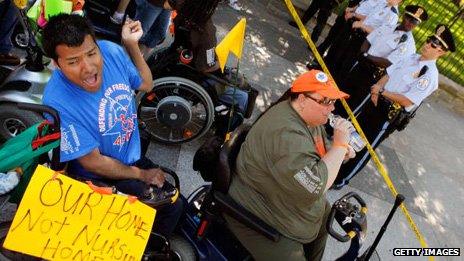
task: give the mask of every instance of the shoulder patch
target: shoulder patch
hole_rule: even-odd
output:
[[[404,54],[406,52],[407,48],[405,45],[401,45],[399,48],[399,50],[400,54]]]
[[[428,85],[429,85],[430,81],[428,77],[423,77],[421,78],[417,81],[417,85],[416,85],[419,90],[423,90],[427,89]]]
[[[294,177],[300,185],[304,187],[307,191],[314,194],[318,194],[321,192],[322,186],[322,182],[320,178],[314,174],[308,166],[305,166],[302,170],[298,171],[294,176]]]

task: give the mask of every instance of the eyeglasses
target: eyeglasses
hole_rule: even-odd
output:
[[[304,94],[305,97],[309,98],[314,101],[321,105],[328,106],[333,105],[336,101],[336,99],[332,99],[325,97],[322,99],[318,100],[313,97],[312,97],[308,95]]]
[[[426,42],[430,44],[432,48],[437,49],[437,48],[441,48],[441,49],[446,51],[446,49],[437,38],[433,36],[430,36],[428,37]]]

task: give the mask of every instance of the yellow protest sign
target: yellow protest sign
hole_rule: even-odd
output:
[[[217,46],[215,50],[221,70],[224,71],[225,64],[226,64],[229,52],[231,52],[237,56],[239,60],[242,54],[246,25],[246,19],[242,18],[232,29]]]
[[[8,249],[51,260],[141,260],[142,255],[150,234],[155,216],[155,210],[138,201],[130,203],[128,197],[123,195],[105,195],[95,192],[86,184],[74,180],[64,175],[55,176],[55,172],[39,164],[32,178],[17,211],[3,246]]]

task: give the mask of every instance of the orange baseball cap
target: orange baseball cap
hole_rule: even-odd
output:
[[[319,93],[321,95],[328,98],[333,99],[348,98],[349,95],[337,89],[333,80],[328,78],[328,77],[324,72],[317,70],[311,70],[304,73],[297,78],[293,83],[291,90],[292,93],[313,92]]]

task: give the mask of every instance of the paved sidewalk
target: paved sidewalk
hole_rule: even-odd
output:
[[[406,205],[414,221],[425,238],[429,247],[462,247],[464,243],[464,226],[460,221],[464,216],[463,202],[464,196],[464,176],[460,173],[464,166],[464,118],[450,109],[437,94],[426,101],[406,130],[394,134],[377,150],[381,160],[386,164],[392,180],[398,191],[406,196]],[[225,34],[242,17],[247,18],[246,42],[240,67],[254,86],[260,90],[255,117],[290,86],[294,78],[305,70],[304,66],[310,57],[310,52],[298,31],[287,24],[290,17],[282,1],[261,1],[240,0],[245,9],[239,13],[225,5],[220,5],[214,19],[218,29],[218,38],[222,39]],[[349,185],[340,191],[329,191],[328,196],[332,202],[349,191],[356,191],[365,199],[369,207],[368,218],[369,233],[363,249],[372,244],[375,236],[386,218],[394,200],[382,179],[371,163]],[[152,144],[150,152],[157,161],[176,169],[181,177],[182,191],[186,196],[202,183],[201,177],[193,171],[191,165],[193,154],[202,140],[179,146],[164,146]],[[421,247],[402,212],[398,210],[377,249],[382,260],[399,260],[392,255],[392,249],[399,247]],[[349,243],[340,243],[331,238],[328,242],[324,259],[333,260],[344,252],[348,247]],[[459,258],[436,258],[436,260],[459,260]],[[409,259],[426,260],[421,257]],[[314,20],[308,27],[312,28]]]
[[[406,205],[429,247],[460,247],[463,251],[464,241],[464,224],[460,222],[464,217],[463,201],[464,197],[464,176],[461,172],[464,168],[464,119],[447,100],[445,94],[439,93],[428,98],[406,130],[393,134],[377,151],[381,160],[389,170],[390,176],[398,191],[406,196]],[[239,0],[245,9],[239,13],[224,4],[220,5],[214,19],[218,29],[218,38],[221,39],[241,17],[247,18],[246,42],[240,68],[254,86],[260,90],[254,118],[288,88],[295,77],[305,70],[305,65],[310,57],[310,52],[297,30],[286,23],[290,18],[282,1],[276,0],[255,1],[251,0]],[[349,185],[340,191],[328,191],[328,198],[332,202],[349,191],[357,191],[368,205],[368,235],[362,251],[371,245],[392,206],[394,200],[382,179],[371,163]],[[181,178],[181,189],[183,194],[187,195],[200,185],[204,183],[199,175],[192,170],[192,156],[203,140],[199,140],[180,146],[164,146],[157,144],[150,144],[149,156],[157,162],[168,167],[175,169]],[[377,249],[382,260],[425,260],[425,257],[411,258],[395,258],[392,254],[392,249],[399,247],[421,247],[400,209],[392,221]],[[330,237],[323,260],[333,260],[342,254],[348,247],[349,243],[339,243]],[[1,214],[0,221],[7,219],[11,212]],[[463,260],[459,258],[436,258],[436,260]],[[307,27],[314,27],[314,20]]]

